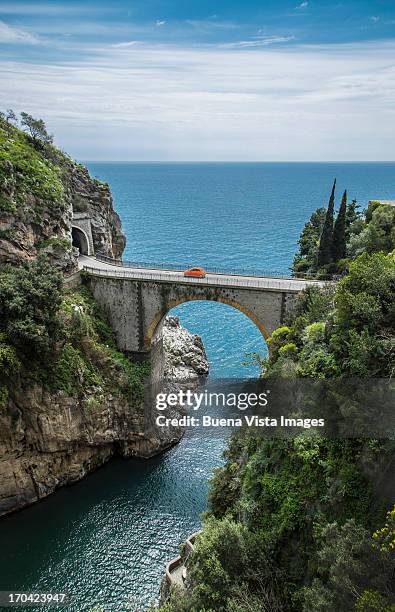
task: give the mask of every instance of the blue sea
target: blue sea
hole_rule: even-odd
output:
[[[60,491],[41,503],[0,521],[0,589],[43,591],[62,590],[71,594],[73,603],[66,609],[74,611],[104,611],[145,610],[151,601],[156,601],[166,561],[177,554],[179,544],[202,524],[200,516],[207,507],[208,482],[214,468],[220,464],[225,441],[218,438],[203,439],[186,435],[178,445],[160,456],[147,461],[114,460],[76,485]],[[285,164],[95,163],[88,163],[92,175],[109,182],[127,239],[125,257],[141,261],[178,263],[287,272],[291,264],[301,229],[313,210],[326,204],[335,176],[338,184],[337,203],[344,189],[365,208],[369,199],[390,199],[395,197],[395,164]],[[182,304],[171,312],[178,314],[183,325],[202,336],[211,365],[211,377],[255,376],[255,367],[243,365],[246,353],[266,351],[265,344],[254,324],[241,313],[223,304],[204,302]]]
[[[227,269],[257,270],[265,273],[289,271],[303,225],[317,207],[327,205],[334,178],[337,179],[337,204],[346,188],[349,200],[356,199],[363,210],[370,199],[389,199],[395,197],[395,164],[251,163],[88,163],[91,174],[110,184],[117,210],[121,217],[127,240],[125,258],[140,261],[216,266]],[[194,302],[179,306],[171,313],[178,315],[183,325],[202,336],[211,365],[211,377],[240,377],[257,374],[256,366],[245,367],[245,354],[256,352],[266,354],[266,345],[254,324],[243,314],[224,304],[205,302]]]

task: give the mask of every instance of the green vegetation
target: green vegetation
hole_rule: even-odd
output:
[[[9,344],[23,359],[43,363],[54,349],[55,344],[60,332],[60,322],[57,314],[61,303],[61,275],[42,257],[30,263],[17,268],[10,268],[0,273],[0,332],[5,342]]]
[[[336,178],[333,185],[325,220],[320,238],[317,261],[318,263],[318,267],[322,267],[333,262],[333,235],[334,213],[335,198]]]
[[[44,154],[51,140],[41,138],[39,132],[33,131],[36,136],[31,136],[10,124],[3,115],[0,119],[0,211],[13,213],[21,208],[33,208],[37,215],[47,206],[54,211],[64,209],[64,192],[61,180],[61,168]],[[30,119],[37,121],[41,124],[41,120]]]
[[[393,375],[395,351],[394,341],[395,325],[395,313],[393,297],[395,290],[395,254],[375,253],[371,255],[365,253],[350,263],[348,274],[338,282],[335,290],[328,288],[324,290],[309,288],[304,294],[297,306],[290,324],[277,329],[268,341],[272,352],[270,364],[266,364],[271,374],[280,376],[292,373],[296,376],[308,376],[314,378],[329,378],[334,376],[353,377],[366,377],[389,376]],[[289,351],[291,343],[293,350]]]
[[[340,207],[336,221],[334,226],[333,237],[332,257],[335,262],[344,259],[346,256],[346,228],[347,206],[347,191],[344,191]]]
[[[294,274],[309,274],[317,269],[318,248],[322,231],[324,225],[326,214],[325,208],[320,208],[311,214],[310,220],[305,225],[298,242],[299,244],[299,251],[295,256],[293,266]]]
[[[292,272],[296,275],[305,274],[322,278],[332,275],[340,275],[346,272],[351,261],[363,253],[371,254],[377,252],[390,253],[395,247],[395,208],[378,202],[371,202],[364,214],[360,213],[356,201],[347,204],[347,194],[345,190],[342,199],[335,223],[334,221],[335,181],[330,198],[328,210],[321,208],[317,209],[305,225],[299,240],[299,250],[294,259]]]
[[[69,251],[72,249],[72,245],[71,241],[65,238],[60,238],[56,236],[46,240],[42,240],[35,244],[35,247],[40,250],[50,247],[58,248],[64,251]]]
[[[0,273],[0,405],[4,405],[8,397],[12,396],[13,386],[22,374],[24,379],[38,382],[50,390],[61,390],[70,395],[81,397],[89,395],[85,404],[90,410],[99,405],[110,393],[131,402],[140,402],[143,396],[144,381],[148,373],[148,364],[134,364],[116,349],[113,333],[104,315],[86,288],[63,294],[61,276],[48,262],[43,255],[36,260],[16,268],[7,268]]]
[[[395,556],[392,548],[377,544],[381,537],[379,532],[373,536],[353,519],[340,526],[336,523],[330,524],[316,530],[315,539],[317,546],[313,561],[317,568],[317,576],[313,580],[311,586],[305,588],[299,593],[303,612],[319,612],[323,610],[355,610],[359,612],[390,612],[395,610],[393,581],[395,573]],[[388,521],[381,531],[387,532],[391,531],[392,545],[395,535],[393,519],[391,528],[389,522],[395,513],[395,509],[387,514]]]
[[[162,612],[242,611],[257,612],[395,612],[395,508],[385,516],[393,501],[393,490],[382,476],[395,465],[395,444],[389,440],[325,438],[310,430],[288,439],[269,439],[258,437],[249,429],[232,436],[225,454],[225,465],[217,470],[211,483],[210,508],[194,553],[188,560],[187,591],[172,593]],[[395,310],[393,297],[395,292],[394,209],[372,203],[362,218],[355,202],[347,207],[345,193],[332,233],[334,193],[333,189],[329,215],[322,208],[316,211],[304,228],[293,268],[318,275],[343,269],[345,273],[338,282],[322,289],[311,287],[303,293],[286,323],[274,331],[268,342],[271,349],[269,359],[256,356],[266,378],[286,378],[333,379],[338,394],[351,377],[368,378],[393,377],[395,361]],[[332,255],[329,262],[319,268],[319,257],[329,253],[329,243]],[[378,398],[372,397],[372,406],[379,410]]]
[[[371,202],[366,211],[364,220],[357,219],[350,227],[350,236],[348,246],[348,252],[350,257],[355,257],[362,253],[372,253],[381,251],[385,253],[391,252],[395,247],[395,207],[390,206],[376,202]]]
[[[137,364],[132,362],[116,349],[113,333],[103,313],[86,288],[82,288],[78,291],[65,295],[61,307],[61,316],[64,332],[64,343],[60,351],[54,372],[53,387],[62,389],[70,395],[77,395],[88,389],[98,390],[99,394],[112,393],[130,401],[142,401],[144,388],[144,380],[148,374],[148,364]]]
[[[53,135],[48,134],[44,121],[41,119],[37,119],[25,112],[21,112],[21,124],[22,128],[26,128],[31,137],[35,144],[40,143],[53,144]]]

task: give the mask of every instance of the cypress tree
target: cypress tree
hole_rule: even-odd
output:
[[[346,237],[346,241],[350,235],[350,228],[352,224],[356,221],[361,218],[362,214],[358,209],[361,207],[357,203],[356,199],[353,199],[351,203],[347,205],[346,218],[346,231],[345,229]]]
[[[347,201],[347,192],[345,189],[342,199],[341,204],[336,220],[334,227],[333,236],[333,256],[334,262],[344,258],[346,255],[346,223]]]
[[[336,178],[335,180],[332,189],[323,229],[320,240],[318,252],[318,267],[325,266],[333,261],[333,234],[334,212],[335,193],[336,183]]]

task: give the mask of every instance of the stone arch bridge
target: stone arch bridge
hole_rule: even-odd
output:
[[[118,348],[136,359],[147,359],[157,336],[162,321],[171,308],[185,302],[199,300],[208,300],[227,304],[241,311],[255,323],[266,340],[274,329],[283,323],[297,296],[308,285],[322,286],[323,282],[290,278],[280,278],[211,273],[204,278],[189,278],[184,276],[182,271],[126,266],[119,263],[104,262],[90,257],[81,256],[80,267],[84,272],[96,300],[106,312],[116,335]]]

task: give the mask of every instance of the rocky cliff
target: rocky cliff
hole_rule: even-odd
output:
[[[104,315],[86,288],[62,289],[61,275],[76,270],[78,251],[72,245],[71,231],[74,214],[89,217],[94,248],[114,257],[121,257],[125,244],[119,218],[114,209],[108,186],[90,177],[87,170],[50,145],[37,143],[14,127],[8,125],[0,118],[0,516],[28,505],[49,495],[59,487],[75,482],[116,454],[126,457],[150,457],[178,441],[183,433],[179,428],[156,428],[154,421],[154,412],[145,392],[149,371],[147,364],[134,364],[117,350],[113,333]],[[164,325],[163,371],[165,376],[198,378],[207,374],[208,366],[201,340],[183,329],[176,318],[170,317]]]
[[[79,374],[82,380],[78,385],[71,379],[69,389],[49,390],[31,380],[20,379],[15,381],[7,403],[0,411],[0,515],[28,505],[47,496],[59,487],[76,482],[116,454],[126,458],[131,457],[147,458],[176,443],[184,433],[178,428],[155,428],[152,406],[144,402],[144,398],[136,396],[132,399],[122,392],[127,385],[125,364],[112,359],[112,354],[88,337],[85,341],[87,353],[95,351],[97,356],[90,358],[101,364],[97,371],[101,378],[91,383],[82,369]],[[182,328],[175,317],[169,317],[165,325],[165,375],[174,378],[184,377],[187,371],[189,380],[197,380],[208,373],[208,365],[201,339]],[[81,300],[75,299],[72,294],[67,299],[84,314]]]
[[[15,264],[35,258],[39,253],[46,253],[57,267],[67,272],[73,271],[77,266],[78,250],[72,247],[72,232],[73,214],[83,214],[90,218],[94,248],[112,257],[121,257],[125,244],[119,217],[113,208],[112,198],[108,185],[92,178],[85,167],[75,162],[55,147],[35,142],[27,135],[0,119],[0,264]]]

